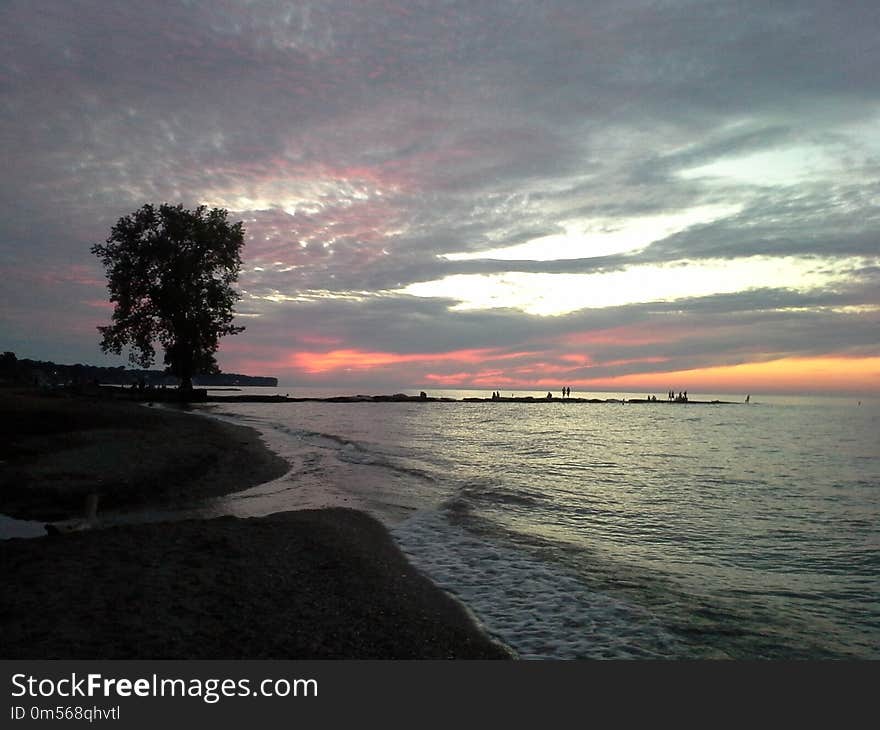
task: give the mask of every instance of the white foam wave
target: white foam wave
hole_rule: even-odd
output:
[[[644,610],[608,595],[588,590],[577,578],[560,567],[546,563],[521,550],[489,543],[460,526],[450,524],[442,511],[422,511],[395,527],[391,533],[407,557],[435,583],[466,604],[489,633],[515,651],[522,659],[596,659],[659,658],[677,656],[680,644]]]

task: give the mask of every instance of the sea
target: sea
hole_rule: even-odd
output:
[[[201,407],[212,416],[251,426],[290,463],[290,472],[276,481],[213,502],[203,514],[261,515],[289,509],[342,506],[365,510],[384,522],[407,558],[436,584],[462,602],[482,628],[524,659],[813,659],[880,658],[880,400],[825,397],[743,396],[691,394],[691,400],[723,400],[722,404],[622,402],[645,394],[573,393],[575,397],[622,401],[597,403],[564,402],[558,394],[549,402],[463,402],[461,398],[491,394],[433,390],[430,395],[456,398],[455,402],[327,403],[224,403]]]
[[[196,406],[197,414],[251,426],[291,465],[288,474],[274,481],[193,507],[180,516],[258,516],[286,510],[340,506],[363,510],[382,520],[407,558],[437,585],[460,601],[484,630],[523,659],[880,659],[880,399],[851,397],[738,396],[691,393],[690,400],[721,400],[727,403],[631,403],[638,393],[573,393],[573,397],[615,400],[601,403],[564,402],[559,396],[537,402],[463,402],[462,397],[491,395],[464,391],[432,391],[428,395],[455,398],[454,402],[350,402],[216,403]],[[337,394],[257,387],[237,393],[331,396]]]

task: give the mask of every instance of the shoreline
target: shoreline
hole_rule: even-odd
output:
[[[379,521],[359,511],[339,509],[279,513],[261,518],[238,519],[234,517],[119,526],[51,538],[0,540],[0,557],[7,575],[0,603],[6,659],[510,659],[509,651],[486,636],[456,600],[439,589],[408,562]]]
[[[88,495],[98,495],[98,512],[145,508],[172,508],[242,490],[282,476],[290,467],[284,459],[267,448],[257,431],[244,426],[195,417],[190,413],[119,400],[0,388],[0,512],[16,519],[52,521],[81,517]]]
[[[55,536],[0,539],[0,562],[4,567],[4,590],[0,599],[0,625],[6,659],[223,659],[511,659],[512,652],[488,637],[464,605],[437,587],[408,561],[380,521],[354,509],[331,508],[280,513],[248,520],[234,517],[118,525]],[[151,508],[235,492],[282,475],[289,466],[250,428],[139,405],[0,389],[0,437],[0,512],[44,520],[79,513],[82,498],[97,487],[87,479],[104,476],[100,484],[102,506]]]

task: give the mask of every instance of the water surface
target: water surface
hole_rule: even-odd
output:
[[[293,467],[282,479],[215,502],[200,514],[259,515],[285,509],[339,505],[364,509],[384,520],[409,558],[441,586],[465,602],[489,631],[527,658],[664,657],[811,658],[880,657],[880,532],[880,406],[854,399],[753,397],[750,405],[681,405],[541,403],[335,403],[223,404],[204,408],[212,414],[256,426]]]

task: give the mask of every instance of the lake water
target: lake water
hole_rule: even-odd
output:
[[[281,510],[340,505],[366,510],[385,522],[408,558],[435,582],[463,602],[488,631],[525,658],[880,658],[880,403],[848,399],[752,397],[749,405],[646,404],[516,403],[227,403],[200,407],[215,416],[254,426],[292,465],[286,477],[202,507],[198,514],[262,515]]]

